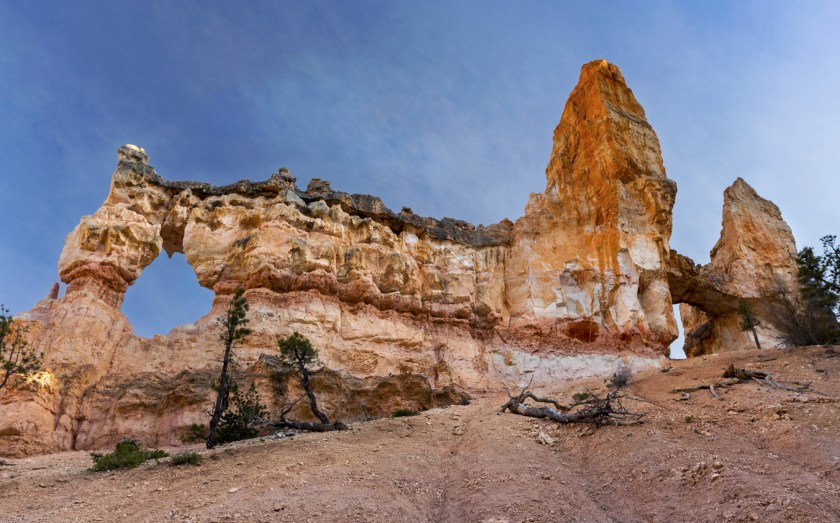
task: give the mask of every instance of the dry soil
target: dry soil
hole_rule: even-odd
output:
[[[354,425],[350,431],[241,442],[209,451],[198,445],[187,448],[204,454],[203,465],[172,467],[164,459],[129,471],[91,473],[89,453],[73,452],[22,459],[5,459],[0,466],[0,520],[13,522],[74,521],[400,522],[454,522],[655,521],[840,521],[840,404],[840,349],[813,348],[757,351],[674,362],[671,371],[650,370],[633,376],[625,406],[646,413],[644,425],[618,427],[563,426],[497,411],[507,398],[504,394],[477,393],[472,404],[429,411],[414,417],[378,420]],[[742,368],[768,370],[778,381],[809,383],[815,392],[798,393],[769,388],[752,381],[721,390],[722,401],[701,390],[684,399],[671,389],[715,381],[730,362]],[[603,387],[603,379],[563,383],[537,392],[566,401],[573,392]]]

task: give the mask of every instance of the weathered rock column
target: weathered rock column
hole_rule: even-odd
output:
[[[571,94],[554,134],[554,145],[547,171],[547,187],[543,194],[532,194],[524,217],[516,221],[515,234],[506,274],[508,285],[506,299],[510,304],[511,330],[535,331],[544,336],[591,344],[648,347],[664,354],[677,333],[665,271],[671,232],[671,213],[676,193],[676,184],[666,177],[657,136],[646,119],[644,111],[626,84],[619,68],[601,59],[582,66],[580,81]]]

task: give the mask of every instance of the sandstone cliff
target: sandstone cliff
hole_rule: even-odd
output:
[[[295,393],[295,383],[276,360],[276,338],[297,331],[312,340],[330,370],[315,383],[325,410],[346,420],[387,414],[397,407],[424,408],[460,401],[467,390],[496,389],[531,379],[538,383],[610,372],[622,359],[633,365],[655,365],[677,335],[671,301],[687,301],[726,320],[730,305],[718,310],[711,301],[752,290],[742,277],[757,269],[741,255],[778,231],[772,216],[764,221],[739,214],[748,192],[740,186],[728,191],[730,215],[710,273],[731,276],[731,285],[718,288],[710,276],[668,249],[676,184],[665,176],[657,137],[617,67],[601,60],[584,65],[555,132],[545,193],[532,195],[522,218],[481,228],[450,218],[439,220],[388,210],[379,198],[334,191],[329,182],[315,179],[302,191],[285,168],[262,182],[241,181],[221,188],[204,183],[167,181],[157,174],[143,148],[121,146],[107,201],[69,234],[59,262],[59,275],[68,287],[63,297],[52,294],[19,318],[30,325],[33,345],[42,350],[48,371],[0,396],[0,454],[104,447],[125,436],[141,437],[149,445],[177,444],[190,423],[205,423],[220,352],[215,321],[236,288],[245,288],[253,333],[238,350],[238,379],[254,382],[273,411]],[[149,339],[136,336],[120,308],[127,287],[163,252],[184,254],[201,285],[216,292],[212,309],[195,323]],[[745,235],[729,231],[751,226]]]

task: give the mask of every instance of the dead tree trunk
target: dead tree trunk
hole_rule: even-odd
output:
[[[591,392],[582,393],[574,396],[574,403],[568,407],[551,398],[540,398],[527,391],[527,387],[516,396],[511,396],[508,402],[502,406],[500,412],[507,410],[513,413],[525,416],[539,418],[547,418],[562,424],[579,423],[592,423],[597,427],[604,425],[628,425],[641,423],[644,414],[629,412],[622,406],[621,401],[623,395],[621,390],[625,385],[621,385],[613,388],[602,398]],[[555,408],[530,406],[525,403],[528,399],[538,403],[552,404]]]
[[[751,329],[754,339],[756,345],[759,350],[761,349],[761,346],[758,338],[757,333],[755,326],[754,325]]]
[[[715,393],[715,388],[726,388],[741,383],[753,381],[761,385],[793,392],[808,392],[820,395],[826,395],[826,394],[815,390],[810,387],[810,383],[806,384],[802,384],[790,385],[772,380],[772,375],[768,372],[760,370],[751,370],[738,368],[734,367],[734,364],[730,363],[729,367],[725,370],[722,376],[724,380],[709,384],[702,384],[690,387],[673,389],[674,393],[687,393],[707,388],[716,399],[724,399]]]
[[[280,414],[280,421],[269,421],[259,417],[254,417],[252,421],[275,428],[290,428],[298,430],[316,432],[338,431],[349,430],[349,428],[345,423],[338,421],[331,423],[323,423],[301,422],[286,419],[286,416],[292,411],[294,407],[303,397],[302,396],[284,407]]]

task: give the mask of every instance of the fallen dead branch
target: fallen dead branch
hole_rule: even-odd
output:
[[[735,378],[726,379],[716,382],[712,384],[702,384],[690,387],[674,389],[673,392],[678,393],[688,393],[697,391],[702,390],[709,390],[713,387],[722,388],[726,388],[732,385],[739,383],[739,379]]]
[[[331,423],[301,422],[283,419],[278,421],[258,420],[264,424],[264,425],[279,429],[286,428],[290,428],[303,431],[314,432],[319,432],[340,431],[349,430],[349,427],[345,423],[338,421]]]
[[[349,427],[344,423],[340,421],[329,423],[302,422],[288,419],[286,417],[300,401],[308,396],[304,394],[292,402],[284,406],[280,413],[278,421],[272,421],[257,417],[252,418],[254,422],[269,427],[280,429],[289,428],[302,431],[315,432],[323,432],[349,430]]]
[[[764,379],[770,376],[769,372],[761,371],[751,371],[746,369],[736,368],[731,362],[728,368],[724,372],[722,377],[729,379],[735,378],[740,381],[744,381],[752,379]]]
[[[722,377],[723,379],[715,383],[705,384],[684,388],[673,389],[673,393],[681,393],[685,394],[696,391],[707,389],[713,397],[719,400],[724,400],[716,391],[716,388],[727,388],[737,384],[753,381],[761,385],[793,392],[807,392],[822,395],[827,395],[810,388],[810,383],[804,384],[797,383],[792,385],[779,382],[772,379],[772,375],[768,372],[760,370],[750,370],[739,368],[735,368],[733,363],[724,371]],[[682,399],[688,399],[684,395]]]
[[[550,419],[562,424],[579,423],[591,423],[598,427],[605,425],[631,425],[641,423],[644,413],[637,413],[628,411],[622,406],[623,389],[626,385],[626,380],[617,382],[613,379],[606,395],[602,397],[590,391],[578,393],[573,396],[573,402],[567,406],[552,398],[541,398],[527,390],[531,383],[515,396],[509,395],[510,399],[501,407],[500,412],[509,411],[513,413],[529,417]],[[532,405],[526,404],[528,400],[541,404],[553,405],[553,407]]]

